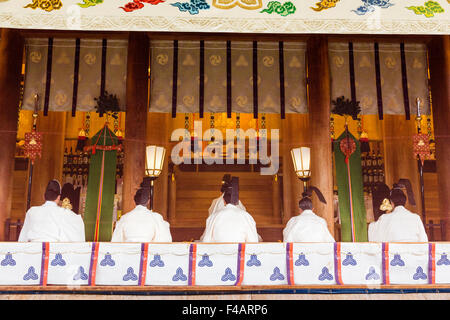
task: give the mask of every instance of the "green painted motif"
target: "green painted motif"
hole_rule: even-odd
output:
[[[84,3],[76,3],[82,8],[86,8],[97,5],[98,4],[104,3],[103,2],[103,0],[83,0]]]
[[[413,10],[415,14],[419,15],[423,14],[426,18],[434,17],[435,12],[436,13],[443,13],[444,9],[442,8],[438,2],[432,1],[427,1],[424,5],[426,6],[414,6],[406,7],[407,9],[412,10]]]
[[[289,1],[282,4],[278,1],[270,1],[267,6],[267,8],[261,11],[261,13],[265,12],[271,14],[274,12],[282,16],[288,16],[289,14],[293,14],[296,10],[296,8],[293,3]]]

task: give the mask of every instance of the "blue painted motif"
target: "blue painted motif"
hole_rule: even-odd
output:
[[[73,280],[88,280],[88,276],[85,272],[83,267],[81,266],[80,266],[77,273],[74,275]]]
[[[386,8],[388,8],[394,5],[393,3],[390,3],[390,0],[362,0],[363,4],[363,5],[359,7],[355,10],[351,10],[354,12],[358,15],[364,15],[367,13],[375,11],[375,7]]]
[[[12,254],[9,252],[7,253],[6,253],[5,257],[1,262],[1,266],[6,266],[11,265],[9,266],[14,266],[16,265],[16,261],[12,258]]]
[[[376,273],[375,268],[371,266],[369,269],[369,272],[365,277],[366,280],[376,280],[380,279],[380,276]]]
[[[333,280],[333,276],[329,273],[329,271],[327,267],[323,267],[322,269],[322,273],[320,274],[318,278],[320,281],[329,280]]]
[[[55,258],[51,261],[51,265],[54,266],[65,266],[66,264],[65,260],[62,258],[62,254],[61,253],[57,253],[55,256]]]
[[[23,280],[27,281],[30,280],[37,280],[38,278],[38,276],[35,272],[35,270],[33,266],[31,266],[30,268],[29,266],[28,272],[23,276]]]
[[[416,280],[423,279],[423,280],[427,279],[427,276],[423,271],[422,267],[418,266],[420,267],[417,267],[416,272],[413,276],[413,279]]]
[[[256,254],[251,254],[250,256],[250,260],[247,261],[246,265],[249,267],[254,266],[258,267],[261,266],[261,262],[258,259]]]
[[[210,7],[208,3],[204,0],[190,0],[190,2],[185,2],[183,3],[177,2],[170,5],[177,7],[180,11],[184,12],[188,12],[192,15],[198,14],[199,10],[203,10],[210,9]]]
[[[437,265],[450,265],[450,261],[447,257],[447,254],[442,254],[440,259],[438,260]],[[3,266],[3,261],[2,264]]]
[[[221,281],[225,282],[228,281],[234,281],[236,280],[236,276],[232,274],[232,270],[231,269],[227,267],[225,271],[225,274],[221,277]]]
[[[273,281],[280,280],[280,281],[285,279],[284,275],[282,275],[279,268],[277,267],[275,267],[273,271],[273,273],[270,277],[270,280]]]
[[[138,279],[138,278],[136,274],[134,274],[134,271],[132,267],[130,267],[127,269],[127,273],[123,276],[123,281],[130,281],[128,280],[137,281]]]
[[[394,257],[392,261],[391,259],[390,265],[393,266],[405,266],[405,264],[403,260],[402,260],[400,255],[398,254],[394,254]]]
[[[187,276],[183,274],[183,272],[182,268],[178,267],[176,271],[176,273],[173,277],[172,280],[175,281],[187,281]]]
[[[301,265],[305,266],[309,266],[309,261],[306,259],[305,254],[301,253],[303,254],[299,254],[299,256],[297,260],[295,261],[295,265],[297,266],[301,266]]]
[[[212,261],[210,260],[208,255],[206,254],[205,253],[202,257],[201,261],[199,261],[198,266],[201,267],[207,266],[208,267],[212,267],[213,265]]]
[[[357,264],[356,260],[354,259],[352,254],[351,253],[350,251],[347,255],[346,253],[346,257],[342,263],[343,266],[352,265],[352,266],[356,266]]]
[[[115,264],[115,262],[112,258],[110,253],[108,251],[105,255],[104,259],[100,262],[100,265],[103,266],[114,266]]]
[[[154,259],[150,262],[150,267],[164,267],[165,264],[164,263],[161,259],[160,255],[154,255]]]

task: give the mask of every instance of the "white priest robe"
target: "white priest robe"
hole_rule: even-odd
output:
[[[318,216],[311,210],[305,210],[299,215],[291,218],[288,222],[286,226],[283,231],[283,242],[335,242],[335,240],[329,231],[325,219]]]
[[[258,236],[255,222],[251,215],[237,206],[228,203],[222,210],[215,212],[210,216],[208,218],[206,222],[206,226],[202,242],[258,242]]]
[[[172,242],[169,223],[165,221],[159,213],[152,211],[141,205],[137,205],[133,210],[123,215],[117,223],[110,242]]]
[[[84,223],[81,217],[70,210],[59,207],[54,201],[46,201],[43,205],[31,207],[26,214],[24,224],[18,240],[20,242],[84,242],[85,238]]]
[[[368,240],[371,242],[428,242],[428,238],[422,221],[419,215],[412,213],[403,206],[396,206],[391,213],[382,214],[377,221],[369,224],[368,233]]]
[[[213,201],[209,209],[208,210],[209,216],[213,213],[223,209],[225,208],[225,204],[223,198],[224,194],[222,193],[223,194],[219,197],[213,200]],[[245,207],[239,199],[238,207],[242,210],[246,211],[246,209]]]

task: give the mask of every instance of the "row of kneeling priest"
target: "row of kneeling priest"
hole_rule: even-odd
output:
[[[175,286],[209,285],[213,286],[278,285],[403,285],[450,284],[450,261],[448,257],[450,250],[450,242],[426,243],[265,243],[235,243],[229,244],[195,243],[128,243],[92,242],[70,243],[5,242],[0,244],[0,285],[72,285]]]
[[[61,187],[58,181],[52,179],[47,186],[44,197],[46,201],[43,205],[30,208],[26,214],[24,224],[19,237],[19,242],[80,242],[85,241],[84,225],[82,218],[67,207],[58,205],[61,198]],[[225,175],[222,184],[220,197],[214,199],[210,208],[205,230],[199,241],[216,243],[225,242],[254,243],[263,241],[256,228],[256,223],[239,199],[239,189],[238,178]],[[399,187],[394,185],[389,196],[387,208],[388,212],[380,216],[379,220],[369,225],[368,233],[370,242],[427,242],[428,240],[421,218],[404,207],[407,197]],[[172,242],[169,223],[165,221],[160,214],[147,209],[150,199],[149,189],[139,189],[134,196],[136,207],[131,211],[123,215],[116,224],[112,237],[111,242]],[[314,213],[310,190],[315,190],[321,201],[325,201],[317,188],[311,187],[309,192],[303,193],[303,197],[299,202],[299,214],[289,220],[283,231],[283,242],[336,242],[330,233],[325,220]]]

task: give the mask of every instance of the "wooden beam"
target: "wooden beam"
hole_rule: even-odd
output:
[[[18,32],[10,29],[1,29],[0,52],[0,129],[2,142],[2,146],[0,154],[0,191],[0,224],[0,239],[4,239],[5,232],[4,227],[6,219],[10,217],[12,198],[13,182],[14,164],[17,130],[19,100],[20,80],[22,67],[23,49],[24,46],[23,39]]]
[[[328,39],[324,36],[315,36],[310,38],[307,44],[308,80],[308,99],[309,123],[311,142],[311,185],[319,188],[326,199],[327,205],[322,204],[313,196],[313,201],[316,213],[323,217],[327,222],[330,233],[334,235],[333,187],[332,156],[330,132],[330,76],[328,58]]]
[[[48,116],[44,116],[42,111],[38,112],[37,131],[43,133],[42,144],[42,154],[41,158],[36,159],[33,170],[33,176],[31,194],[31,206],[42,205],[45,201],[44,196],[45,190],[49,180],[56,179],[61,182],[63,161],[64,145],[66,122],[66,112],[49,112]]]
[[[130,32],[129,36],[128,51],[126,94],[127,98],[127,111],[125,123],[124,158],[123,193],[123,209],[125,213],[133,209],[135,205],[133,198],[135,193],[143,179],[145,168],[145,149],[147,120],[148,98],[148,79],[149,57],[149,40],[145,33],[134,32]]]
[[[436,160],[441,218],[445,223],[445,240],[450,240],[450,125],[450,61],[450,35],[436,36],[429,45],[429,56],[430,80],[432,99],[432,105],[435,137],[436,143]]]
[[[283,210],[282,223],[286,224],[290,218],[298,214],[298,202],[301,198],[301,195],[303,191],[303,185],[294,172],[294,168],[291,155],[291,149],[303,146],[309,146],[310,144],[308,124],[309,126],[308,115],[296,114],[286,114],[286,118],[281,121],[281,133],[280,154],[282,154],[283,196]]]
[[[416,205],[412,206],[408,201],[405,207],[411,211],[421,215],[422,211],[418,165],[417,161],[413,155],[413,147],[412,136],[417,132],[415,124],[415,117],[411,117],[411,120],[406,120],[404,115],[392,115],[384,114],[384,118],[381,122],[382,127],[385,169],[385,178],[386,184],[390,187],[400,179],[405,178],[410,180],[414,194]]]

